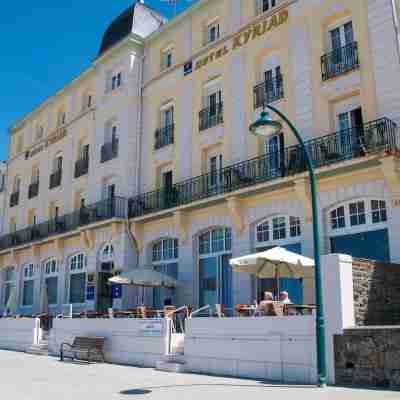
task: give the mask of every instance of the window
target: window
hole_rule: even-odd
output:
[[[335,28],[329,31],[331,49],[336,50],[341,48],[354,42],[354,37],[353,26],[351,20],[345,24]]]
[[[15,176],[13,184],[13,193],[18,193],[20,190],[21,179],[19,175]]]
[[[113,75],[112,74],[111,81],[111,89],[112,91],[119,88],[122,84],[122,73],[120,72],[118,72]]]
[[[43,138],[44,134],[44,130],[43,126],[39,124],[39,125],[36,126],[35,140],[39,141],[40,140]]]
[[[343,229],[352,230],[359,228],[365,229],[368,225],[372,226],[373,224],[386,223],[388,219],[387,210],[387,203],[383,200],[372,199],[367,201],[363,200],[353,201],[340,206],[330,212],[331,230],[336,231]]]
[[[172,126],[174,123],[174,107],[172,106],[168,108],[161,111],[161,127],[164,128]]]
[[[331,212],[330,216],[331,222],[331,227],[333,230],[343,228],[346,226],[345,215],[345,210],[344,206],[342,206],[332,211]]]
[[[7,267],[5,270],[4,275],[5,279],[4,280],[4,289],[5,293],[4,300],[4,305],[6,306],[10,299],[11,295],[16,295],[15,291],[16,289],[16,272],[15,267]]]
[[[257,226],[257,241],[260,242],[266,242],[270,240],[269,231],[269,222],[267,221]]]
[[[268,11],[277,5],[278,0],[257,0],[257,6],[258,14]]]
[[[53,161],[53,173],[58,172],[62,170],[62,165],[63,159],[62,155],[58,155]]]
[[[161,56],[161,70],[163,70],[167,69],[171,67],[173,62],[173,48],[169,48],[164,50],[163,49]]]
[[[86,273],[84,270],[85,257],[83,253],[81,253],[74,256],[70,258],[70,281],[69,302],[73,304],[80,304],[85,302],[86,275]]]
[[[171,260],[178,258],[178,239],[164,239],[155,243],[152,247],[152,261],[157,262]]]
[[[21,135],[17,136],[16,141],[16,152],[17,154],[21,152],[22,152],[23,148],[23,137],[24,136]]]
[[[372,221],[375,225],[375,223],[386,222],[387,220],[387,215],[386,202],[384,201],[372,200],[371,202],[372,220]]]
[[[214,42],[220,38],[220,25],[218,21],[216,21],[208,25],[207,30],[207,43],[211,43]]]
[[[60,110],[58,113],[57,118],[57,127],[59,127],[63,126],[66,122],[66,114],[64,110]]]
[[[48,304],[58,304],[58,267],[56,259],[51,259],[46,261],[44,265],[45,285],[45,290],[47,290]]]
[[[106,244],[103,249],[101,253],[101,257],[102,261],[108,261],[113,260],[114,256],[114,248],[112,244]]]
[[[31,182],[32,184],[39,183],[39,179],[40,173],[39,167],[38,165],[34,165],[32,168]]]
[[[23,270],[23,294],[22,305],[25,306],[31,306],[33,305],[34,293],[34,276],[35,272],[33,264],[26,265]]]
[[[351,226],[362,225],[366,223],[365,205],[363,201],[358,201],[360,202],[350,203],[349,206],[350,224]]]
[[[204,233],[200,235],[199,240],[199,254],[202,255],[231,251],[232,243],[231,228],[219,228]]]
[[[219,155],[211,156],[209,159],[209,176],[210,186],[212,187],[217,186],[218,182],[218,177],[219,175],[219,179],[221,184],[223,180],[223,176],[222,173],[218,174],[218,171],[222,171],[223,165],[223,158],[222,154],[217,154]]]
[[[273,240],[278,240],[287,238],[286,237],[286,218],[284,217],[275,217],[277,218],[273,218]]]
[[[292,242],[297,241],[301,236],[301,221],[299,217],[282,215],[274,217],[262,222],[256,226],[256,239],[257,243],[263,243],[267,246],[271,246],[274,242],[278,242],[277,244],[282,241],[287,242]]]

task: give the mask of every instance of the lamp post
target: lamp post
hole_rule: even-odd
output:
[[[284,114],[274,107],[270,105],[265,106],[274,112],[287,124],[294,134],[303,150],[309,174],[312,208],[313,232],[314,255],[315,269],[315,288],[317,311],[316,327],[317,349],[317,361],[318,383],[321,387],[326,386],[326,368],[325,345],[325,328],[323,304],[320,253],[318,213],[316,184],[316,180],[313,163],[309,155],[306,147],[298,131],[288,118]],[[282,128],[282,124],[278,121],[272,120],[265,107],[258,120],[249,127],[251,133],[258,136],[268,136],[279,133]]]

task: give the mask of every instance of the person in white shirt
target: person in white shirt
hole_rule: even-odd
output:
[[[289,297],[289,293],[286,291],[282,291],[280,294],[280,302],[283,304],[293,304]]]

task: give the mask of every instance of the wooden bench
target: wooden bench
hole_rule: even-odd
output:
[[[77,358],[78,353],[87,353],[87,361],[90,362],[90,354],[97,354],[101,356],[103,363],[105,360],[103,349],[106,338],[102,337],[74,337],[73,343],[62,343],[60,347],[60,360],[63,361],[65,357],[73,359]],[[65,351],[72,355],[66,356]]]

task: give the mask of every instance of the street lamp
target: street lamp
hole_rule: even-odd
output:
[[[325,327],[323,305],[320,254],[319,228],[318,219],[317,193],[316,188],[316,180],[313,163],[310,157],[306,147],[298,131],[288,118],[277,109],[269,104],[265,107],[276,113],[290,128],[296,137],[303,151],[309,173],[312,208],[313,232],[315,272],[315,287],[317,311],[316,327],[317,347],[317,359],[318,381],[320,387],[326,386],[326,368],[325,345]],[[252,134],[265,137],[279,133],[282,128],[282,124],[272,119],[270,114],[264,109],[258,120],[250,125],[249,129]]]

